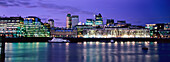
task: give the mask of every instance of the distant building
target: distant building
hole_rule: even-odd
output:
[[[0,36],[4,35],[4,36],[8,38],[9,37],[24,37],[23,26],[24,23],[23,22],[24,19],[21,17],[0,17]]]
[[[94,20],[92,19],[86,19],[86,24],[84,25],[94,25]]]
[[[50,27],[54,27],[54,20],[53,19],[49,19],[48,22],[49,25],[50,23]]]
[[[76,27],[74,26],[78,25],[79,21],[79,16],[75,15],[73,15],[72,17],[71,15],[72,21],[72,27]]]
[[[118,24],[125,24],[127,22],[125,21],[117,21]]]
[[[109,26],[113,25],[114,23],[114,19],[107,19],[106,25]]]
[[[101,14],[100,13],[97,15],[95,15],[95,25],[102,25],[103,23],[103,19]]]
[[[77,30],[68,29],[62,28],[58,28],[54,29],[51,29],[51,36],[54,37],[77,37]]]
[[[131,24],[127,24],[126,21],[116,21],[118,22],[113,24],[115,25],[113,26],[118,27],[129,28],[127,27],[131,26]]]
[[[68,28],[72,28],[72,21],[71,14],[67,14],[66,23],[66,27]]]

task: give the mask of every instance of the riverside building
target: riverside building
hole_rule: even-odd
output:
[[[24,36],[23,25],[23,20],[25,20],[21,17],[0,17],[0,36],[4,35],[5,37],[10,38],[15,37],[13,38],[20,37],[24,37],[25,35]]]
[[[24,25],[25,33],[25,37],[50,37],[50,32],[47,27],[45,27],[43,23],[40,21],[42,20],[37,17],[33,16],[29,16],[25,18],[24,19]]]
[[[148,29],[137,29],[123,28],[105,28],[101,29],[85,29],[83,32],[83,37],[86,38],[150,38],[150,34]]]

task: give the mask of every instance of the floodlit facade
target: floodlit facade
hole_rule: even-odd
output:
[[[77,37],[77,30],[65,29],[61,28],[55,29],[56,28],[50,30],[51,32],[51,37]]]
[[[25,18],[24,19],[24,25],[25,37],[49,37],[50,35],[50,33],[48,29],[46,29],[48,28],[44,26],[44,25],[39,18],[33,16],[29,16]]]
[[[106,28],[102,29],[85,29],[83,32],[83,37],[86,38],[150,38],[150,34],[148,29],[136,29],[122,28]]]

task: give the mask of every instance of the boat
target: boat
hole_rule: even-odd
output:
[[[54,36],[52,40],[48,40],[48,42],[53,43],[66,43],[71,41],[64,39],[60,38],[56,38]]]

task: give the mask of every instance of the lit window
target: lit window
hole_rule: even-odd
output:
[[[13,23],[15,20],[12,20]]]
[[[19,20],[16,20],[16,22],[19,22]]]
[[[7,22],[7,20],[3,21],[6,22]]]

